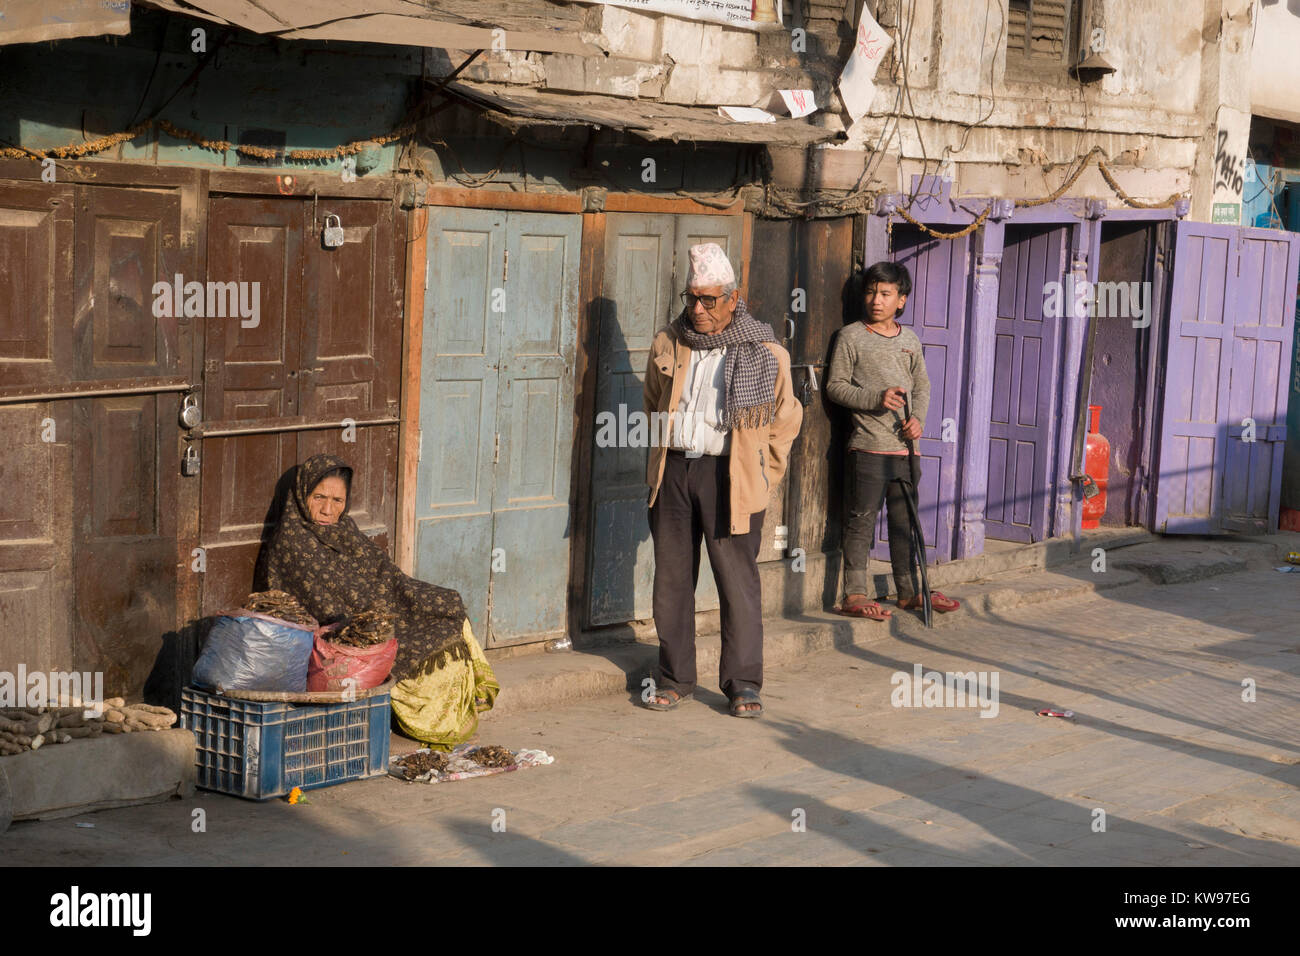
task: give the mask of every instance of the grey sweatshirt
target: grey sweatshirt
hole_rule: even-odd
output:
[[[908,449],[899,433],[904,412],[885,409],[881,403],[885,390],[892,387],[901,387],[906,390],[912,414],[924,427],[929,402],[930,384],[919,339],[911,329],[903,325],[898,335],[889,338],[868,330],[863,322],[857,321],[843,328],[839,334],[827,374],[826,391],[831,400],[852,410],[853,431],[849,444],[851,450],[895,452]]]

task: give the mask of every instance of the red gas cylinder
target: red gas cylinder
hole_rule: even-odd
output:
[[[1096,529],[1106,510],[1110,447],[1109,441],[1099,433],[1099,420],[1102,407],[1098,405],[1089,405],[1090,425],[1086,443],[1084,472],[1093,478],[1100,493],[1090,498],[1085,497],[1083,505],[1082,529]]]

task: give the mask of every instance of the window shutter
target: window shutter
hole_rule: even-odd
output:
[[[1060,60],[1065,50],[1069,5],[1068,0],[1009,0],[1007,24],[1007,55],[1025,58]]]
[[[1010,0],[1008,13],[1007,36],[1007,49],[1008,55],[1024,56],[1026,52],[1026,38],[1028,30],[1029,0]]]
[[[1059,59],[1064,55],[1066,30],[1067,0],[1033,0],[1031,7],[1030,55]]]

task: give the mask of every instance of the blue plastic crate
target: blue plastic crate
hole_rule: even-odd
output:
[[[256,800],[265,800],[285,795],[297,786],[305,790],[386,774],[389,753],[390,697],[387,691],[351,702],[323,704],[248,701],[220,696],[190,687],[182,689],[181,725],[195,733],[198,787]]]

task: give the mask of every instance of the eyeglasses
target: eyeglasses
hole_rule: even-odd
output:
[[[681,300],[688,310],[693,310],[697,302],[703,304],[706,310],[712,310],[716,305],[718,301],[728,299],[730,294],[720,296],[704,295],[695,295],[689,292],[683,291],[680,295]]]

